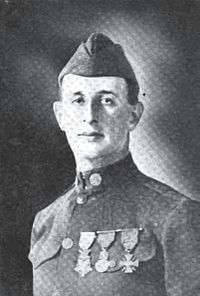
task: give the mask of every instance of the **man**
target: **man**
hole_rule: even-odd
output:
[[[115,44],[104,34],[92,34],[86,42],[81,44],[73,56],[61,72],[58,78],[60,93],[60,100],[54,103],[54,112],[61,130],[65,132],[69,144],[74,153],[77,173],[74,185],[51,205],[38,213],[34,221],[29,258],[33,265],[34,296],[70,296],[86,295],[129,296],[200,295],[200,207],[198,203],[187,198],[169,187],[143,175],[134,164],[129,151],[129,134],[135,128],[143,112],[143,105],[137,100],[139,88],[133,71],[120,45]]]

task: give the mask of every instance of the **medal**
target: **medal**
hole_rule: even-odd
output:
[[[111,266],[112,269],[115,265],[115,261],[111,260],[110,262],[109,259],[109,254],[107,250],[115,238],[115,231],[109,231],[103,232],[103,231],[98,233],[97,241],[99,244],[101,248],[98,261],[95,264],[95,268],[97,271],[102,273],[107,271]]]
[[[135,268],[139,266],[139,261],[135,259],[134,255],[132,254],[131,253],[131,252],[138,242],[138,236],[139,230],[135,228],[131,229],[123,230],[121,234],[121,241],[125,251],[124,257],[126,258],[122,260],[119,263],[120,266],[125,273],[131,273],[137,269]]]
[[[125,259],[119,262],[119,264],[122,269],[125,273],[131,273],[136,270],[136,269],[139,265],[139,261],[134,258],[133,254],[132,254],[129,253],[124,255]]]
[[[93,241],[94,243],[95,236],[96,238],[95,232],[81,232],[80,238],[79,241],[79,247],[80,247],[79,251],[79,255],[77,263],[75,269],[80,275],[82,277],[83,277],[92,270],[90,259],[90,246],[91,248]]]

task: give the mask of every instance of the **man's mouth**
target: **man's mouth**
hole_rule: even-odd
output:
[[[103,134],[98,132],[94,132],[96,131],[92,132],[85,132],[78,134],[78,136],[93,137],[103,137]]]

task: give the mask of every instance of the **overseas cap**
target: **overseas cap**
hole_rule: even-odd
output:
[[[74,54],[62,70],[58,77],[59,86],[61,86],[63,77],[67,74],[73,74],[88,77],[92,77],[113,76],[120,77],[126,79],[129,87],[129,102],[133,104],[137,99],[139,88],[135,75],[131,66],[126,57],[122,48],[119,44],[115,44],[110,38],[105,35],[101,33],[92,33],[86,42],[82,42]]]

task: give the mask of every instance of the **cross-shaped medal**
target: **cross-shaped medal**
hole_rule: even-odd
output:
[[[125,257],[125,259],[120,261],[119,264],[121,268],[122,266],[122,270],[126,273],[131,273],[136,270],[136,269],[139,265],[139,261],[137,260],[133,260],[133,261],[131,260],[135,258],[134,257],[133,254],[127,253],[129,254],[124,255]]]

